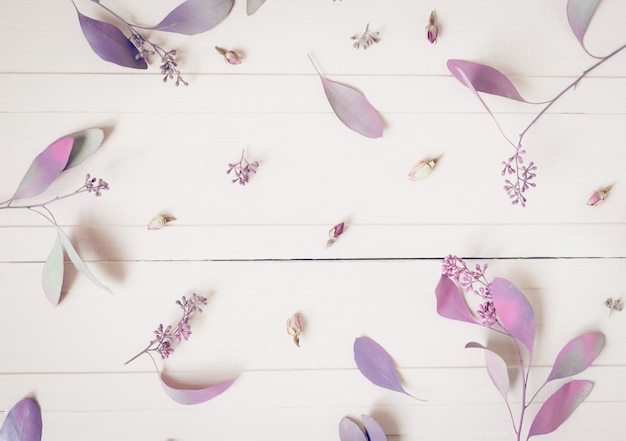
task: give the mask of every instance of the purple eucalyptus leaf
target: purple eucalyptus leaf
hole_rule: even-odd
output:
[[[108,292],[112,292],[108,287],[101,283],[89,269],[76,251],[68,237],[58,225],[53,225],[57,231],[58,237],[69,258],[78,271],[90,280],[93,284]]]
[[[265,0],[247,0],[247,4],[246,11],[248,16],[249,16],[255,13],[265,2]]]
[[[478,323],[470,311],[460,290],[454,282],[446,276],[442,275],[437,286],[435,291],[437,302],[437,313],[441,316],[449,319],[468,322],[476,324]]]
[[[368,438],[359,426],[355,422],[345,416],[339,423],[339,433],[340,441],[368,441]]]
[[[325,93],[332,108],[339,119],[349,128],[360,134],[369,138],[379,138],[383,136],[383,127],[382,122],[376,111],[363,94],[355,89],[351,87],[332,81],[320,76]]]
[[[367,415],[363,414],[361,416],[369,441],[387,441],[387,438],[382,428],[375,419]]]
[[[62,286],[64,273],[64,261],[63,248],[60,237],[58,235],[52,249],[44,265],[42,276],[42,284],[45,295],[53,306],[57,306],[60,300]]]
[[[34,159],[14,194],[13,199],[18,199],[36,196],[46,190],[63,170],[66,166],[72,150],[73,138],[62,138],[52,143]]]
[[[65,136],[74,140],[71,153],[68,161],[65,167],[66,170],[79,164],[91,156],[102,144],[104,137],[104,131],[99,128],[89,128]]]
[[[605,342],[605,335],[599,332],[592,332],[584,334],[573,339],[566,344],[557,356],[552,369],[548,377],[547,382],[575,375],[583,371],[593,363],[600,353],[604,346]]]
[[[229,14],[234,4],[234,0],[186,0],[169,13],[160,23],[150,29],[189,35],[193,35],[207,31],[213,28],[225,19]]]
[[[520,341],[525,345],[531,355],[534,348],[535,333],[536,329],[534,312],[532,307],[522,292],[517,289],[510,281],[502,278],[494,278],[491,291],[494,305],[498,318],[503,327],[509,332],[511,336]]]
[[[400,384],[400,380],[394,363],[391,357],[383,347],[373,340],[367,337],[358,337],[354,343],[354,358],[358,368],[363,375],[369,380],[376,385],[390,390],[400,392],[409,395]]]
[[[489,66],[464,60],[450,59],[447,63],[448,68],[454,77],[458,79],[463,84],[467,86],[466,81],[463,77],[464,75],[472,86],[478,92],[483,92],[523,102],[527,102],[521,96],[511,81],[503,74],[494,68]]]
[[[41,413],[38,404],[30,398],[24,398],[14,405],[9,411],[0,430],[0,441],[40,441],[42,437],[42,422]]]
[[[147,64],[143,58],[138,57],[139,51],[131,41],[115,26],[109,23],[93,19],[82,14],[76,9],[83,34],[94,52],[100,57],[106,61],[114,63],[124,67],[139,69],[147,69]]]
[[[469,348],[478,348],[484,350],[486,365],[489,376],[495,386],[503,397],[505,401],[508,401],[508,394],[510,383],[507,367],[506,363],[502,357],[493,351],[478,343],[474,342],[470,342],[464,347]]]
[[[564,385],[548,398],[539,410],[531,425],[527,439],[533,436],[547,434],[552,432],[565,422],[582,401],[588,396],[593,387],[593,383],[587,380],[574,380]]]
[[[212,386],[200,388],[188,387],[189,386],[181,387],[161,374],[159,374],[160,381],[163,388],[169,397],[180,404],[189,405],[194,405],[208,401],[221,394],[229,388],[234,382],[232,381],[223,381]]]
[[[582,46],[584,47],[583,40],[591,19],[595,12],[600,0],[568,0],[567,7],[567,19],[574,34]]]

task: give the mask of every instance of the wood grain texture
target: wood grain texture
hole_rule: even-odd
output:
[[[154,32],[149,37],[168,49],[176,48],[187,88],[163,84],[156,56],[147,71],[136,72],[101,61],[84,40],[71,1],[7,0],[0,2],[0,37],[0,201],[10,198],[33,158],[57,137],[88,127],[103,127],[106,142],[93,158],[63,174],[35,203],[75,191],[88,173],[106,179],[112,189],[98,198],[84,194],[51,204],[51,211],[91,270],[114,294],[98,289],[66,262],[62,303],[52,309],[41,289],[41,270],[55,237],[53,227],[30,209],[0,211],[0,422],[14,403],[28,394],[42,407],[45,441],[244,439],[275,441],[337,439],[340,418],[368,413],[378,420],[391,441],[514,440],[508,412],[487,374],[481,352],[463,349],[468,340],[501,347],[514,375],[513,349],[481,327],[445,320],[436,314],[434,290],[440,273],[440,258],[451,253],[489,266],[488,275],[508,278],[528,296],[537,316],[538,336],[529,389],[540,388],[557,353],[569,339],[588,331],[604,331],[608,343],[595,364],[579,377],[594,381],[594,390],[569,421],[548,438],[555,441],[622,440],[621,416],[626,410],[626,354],[620,346],[626,325],[626,312],[609,314],[603,300],[624,297],[623,276],[626,266],[626,192],[622,189],[626,154],[626,52],[611,59],[559,100],[526,135],[527,158],[538,163],[537,188],[530,191],[526,209],[511,206],[502,188],[501,164],[513,151],[474,96],[448,73],[445,61],[454,57],[492,65],[509,76],[524,97],[537,102],[552,98],[596,61],[581,50],[564,17],[566,1],[441,0],[432,5],[406,0],[268,0],[252,17],[245,14],[245,1],[236,1],[230,16],[213,30],[193,37]],[[192,320],[193,336],[157,365],[183,384],[208,384],[234,378],[234,387],[212,401],[196,406],[177,405],[163,393],[149,358],[123,363],[147,344],[158,324],[176,323],[180,315],[174,300],[195,291],[210,298],[208,306]],[[345,128],[332,112],[307,53],[328,78],[360,89],[376,108],[385,124],[384,138],[371,141]],[[406,388],[427,403],[372,386],[355,368],[351,345],[357,336],[371,336],[390,351]],[[624,1],[602,0],[584,41],[591,52],[603,56],[624,43]],[[542,107],[486,97],[507,136],[514,140]],[[107,0],[106,4],[135,23],[155,24],[179,2],[168,0],[147,2]],[[261,165],[246,187],[231,184],[226,164],[237,160],[243,149]],[[417,161],[441,157],[433,174],[426,181],[410,182],[407,175]],[[351,38],[367,25],[381,33],[381,42],[365,50],[354,50]],[[285,319],[298,310],[306,322],[299,349],[284,330]],[[429,45],[423,30],[434,7],[440,28],[439,44]],[[584,205],[592,191],[613,184],[613,190],[601,208]],[[178,218],[160,231],[147,231],[148,221],[159,212]],[[243,64],[227,65],[213,47],[241,50]],[[344,220],[348,229],[331,248],[324,248],[329,228]],[[88,0],[75,1],[80,10],[99,20],[110,18]],[[555,387],[542,392],[528,411],[533,415]],[[512,383],[511,404],[520,406],[519,378]]]

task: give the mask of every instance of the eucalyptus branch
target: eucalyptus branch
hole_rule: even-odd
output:
[[[94,193],[96,197],[101,196],[102,191],[110,190],[107,181],[93,177],[89,174],[87,174],[84,184],[74,191],[61,196],[57,196],[46,201],[38,203],[21,205],[13,205],[14,200],[16,199],[12,198],[4,202],[0,203],[0,210],[13,209],[23,209],[30,210],[44,217],[53,224],[56,224],[56,221],[48,206],[54,203],[77,195],[83,193]],[[48,212],[49,217],[35,209],[40,208],[44,209]]]

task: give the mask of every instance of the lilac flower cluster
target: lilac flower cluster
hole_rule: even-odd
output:
[[[532,180],[536,177],[536,172],[537,168],[532,160],[528,165],[524,165],[522,156],[527,152],[519,147],[517,147],[514,155],[503,161],[504,167],[501,172],[502,176],[509,175],[515,175],[514,182],[508,179],[505,180],[504,189],[514,205],[519,203],[524,208],[527,200],[523,193],[527,191],[531,187],[537,186]]]
[[[191,298],[187,299],[184,295],[181,299],[175,302],[183,311],[182,317],[175,327],[169,325],[165,328],[161,323],[153,333],[157,336],[148,345],[145,349],[125,363],[126,365],[141,355],[145,353],[155,352],[159,353],[162,359],[167,359],[175,351],[171,344],[175,341],[180,342],[183,340],[187,341],[192,333],[189,321],[192,315],[195,311],[202,312],[201,306],[207,305],[207,298],[193,293]]]
[[[480,304],[476,313],[482,320],[482,326],[490,327],[497,322],[497,317],[491,294],[491,283],[487,281],[485,274],[487,268],[487,264],[482,265],[476,264],[474,270],[469,269],[463,259],[453,255],[449,255],[443,258],[442,267],[442,273],[449,278],[453,280],[467,293],[472,293],[482,298],[484,302]]]
[[[109,186],[107,182],[102,179],[98,179],[95,177],[91,177],[91,175],[87,173],[84,186],[82,188],[89,193],[94,193],[96,197],[101,196],[101,191],[109,190]]]
[[[250,162],[245,158],[245,150],[244,150],[238,163],[229,163],[226,173],[227,175],[234,171],[235,177],[231,182],[234,183],[239,182],[243,187],[247,184],[249,180],[249,173],[256,173],[256,169],[257,169],[259,165],[258,161]]]

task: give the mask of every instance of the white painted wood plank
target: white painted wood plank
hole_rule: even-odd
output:
[[[157,75],[119,74],[9,74],[0,74],[0,89],[3,99],[0,103],[0,112],[109,112],[124,113],[135,112],[158,113],[232,113],[332,113],[319,79],[315,74],[301,75],[200,75],[187,77],[193,83],[188,87],[165,87]],[[384,119],[392,117],[394,113],[459,113],[483,113],[484,109],[471,93],[452,76],[418,76],[396,75],[380,76],[336,75],[327,77],[362,91]],[[575,92],[566,95],[549,111],[572,113],[625,113],[626,80],[622,78],[587,78]],[[552,99],[573,81],[575,77],[550,77],[524,80],[518,85],[521,93],[529,100],[542,101]],[[489,96],[488,101],[494,112],[537,113],[542,107]],[[111,99],[113,93],[118,99]]]
[[[211,297],[205,312],[193,318],[193,338],[176,347],[176,354],[163,365],[172,371],[205,370],[243,371],[247,370],[340,369],[354,368],[352,346],[355,338],[366,334],[383,344],[401,368],[483,366],[483,355],[463,349],[468,340],[485,342],[494,336],[481,327],[443,319],[436,314],[434,290],[440,275],[440,260],[408,261],[167,262],[131,262],[91,264],[91,268],[115,293],[102,292],[83,277],[69,271],[65,298],[55,310],[48,303],[40,287],[41,264],[1,264],[0,317],[4,325],[1,331],[0,350],[5,356],[0,364],[0,372],[135,372],[153,369],[147,358],[124,367],[123,363],[147,345],[157,324],[175,323],[180,317],[175,300],[194,291]],[[621,276],[626,261],[622,259],[515,259],[511,260],[488,260],[490,277],[507,277],[523,291],[535,307],[539,331],[534,362],[539,366],[550,366],[562,346],[575,336],[595,329],[606,332],[608,344],[597,365],[626,365],[626,355],[618,342],[626,324],[619,312],[610,317],[604,302],[607,297],[623,297]],[[307,322],[300,351],[294,346],[284,327],[286,319],[298,310]]]
[[[623,222],[626,196],[619,184],[626,152],[619,144],[626,134],[620,115],[550,115],[529,135],[526,146],[529,158],[539,165],[537,188],[530,191],[528,208],[512,207],[502,188],[501,163],[509,154],[505,143],[486,115],[396,115],[388,136],[381,141],[361,140],[331,115],[224,115],[207,117],[203,115],[125,115],[98,114],[94,115],[5,115],[0,119],[7,128],[0,136],[1,200],[9,198],[34,157],[50,142],[63,134],[91,126],[111,127],[103,148],[90,160],[63,175],[38,202],[73,190],[82,184],[86,172],[106,179],[112,188],[98,200],[86,195],[51,206],[61,225],[120,226],[145,227],[153,215],[165,210],[179,219],[175,226],[284,225],[320,225],[323,233],[342,219],[356,225],[430,226],[468,224],[493,225],[547,224],[548,229],[560,225],[607,225],[608,240],[616,241],[609,231]],[[231,184],[225,172],[228,162],[235,161],[243,148],[262,164],[248,187]],[[443,156],[432,176],[421,182],[410,182],[406,174],[418,160]],[[38,215],[0,211],[1,226],[44,225]],[[584,205],[592,190],[615,184],[607,202],[597,210]],[[512,131],[526,122],[524,117],[510,116],[502,119]],[[587,248],[577,255],[596,255]],[[13,129],[42,126],[40,130]],[[622,255],[619,247],[610,255]],[[209,127],[206,131],[198,132],[198,127]],[[566,226],[562,234],[571,237]],[[76,123],[63,122],[75,117]]]
[[[161,231],[149,231],[144,227],[63,227],[85,261],[175,261],[293,259],[401,259],[440,258],[452,251],[461,255],[488,258],[585,258],[626,257],[625,248],[626,225],[620,224],[596,224],[562,225],[518,224],[496,225],[483,224],[423,225],[367,225],[351,224],[341,238],[330,248],[325,248],[331,222],[327,224],[315,224],[298,226],[281,225],[231,226],[180,226],[172,225]],[[44,262],[54,242],[55,234],[51,227],[0,228],[0,262]]]

